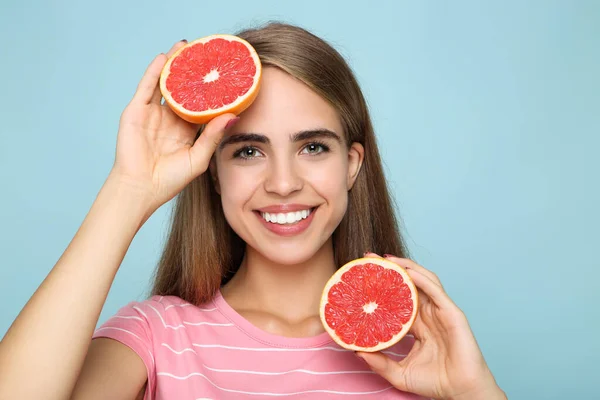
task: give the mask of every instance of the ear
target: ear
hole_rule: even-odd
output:
[[[213,156],[209,164],[209,170],[213,184],[214,184],[216,192],[220,195],[221,193],[218,177],[217,167],[215,157]]]
[[[359,142],[354,142],[350,147],[348,154],[348,166],[347,187],[349,191],[352,188],[359,173],[364,159],[364,147]]]

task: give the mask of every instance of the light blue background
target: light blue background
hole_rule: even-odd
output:
[[[235,30],[276,18],[301,25],[331,41],[351,62],[368,98],[389,176],[406,227],[409,244],[417,260],[439,274],[454,301],[466,312],[492,371],[511,399],[559,399],[600,398],[597,390],[600,350],[599,230],[600,66],[600,1],[587,1],[401,2],[383,1],[348,5],[349,1],[227,1],[181,1],[168,5],[166,1],[18,2],[12,0],[0,5],[0,26],[2,93],[0,100],[0,227],[0,337],[68,245],[112,165],[118,119],[147,64],[157,53],[168,50],[174,41]],[[143,297],[164,238],[169,206],[164,206],[149,220],[136,238],[117,277],[100,321],[104,320],[126,302]]]

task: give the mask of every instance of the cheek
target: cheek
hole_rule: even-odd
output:
[[[326,203],[326,205],[323,210],[325,218],[323,219],[324,223],[322,234],[328,236],[332,234],[346,214],[348,202],[347,179],[347,167],[338,161],[337,163],[324,166],[317,172],[311,174],[310,179],[311,185],[318,194]]]
[[[322,165],[318,165],[311,169],[307,175],[307,179],[315,189],[318,192],[329,201],[336,200],[337,197],[346,193],[347,191],[347,163],[342,162],[339,160],[332,160],[332,162],[324,163]]]
[[[256,178],[257,172],[255,168],[229,166],[219,170],[219,178],[221,193],[221,199],[224,211],[226,215],[231,214],[240,209],[246,204],[255,192],[259,184]]]

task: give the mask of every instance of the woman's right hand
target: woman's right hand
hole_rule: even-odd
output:
[[[178,42],[167,55],[161,54],[151,63],[143,77],[133,98],[122,114],[119,128],[115,163],[109,176],[70,244],[15,320],[0,343],[0,399],[43,399],[54,400],[71,398],[74,388],[79,380],[78,396],[88,398],[112,378],[102,366],[107,360],[106,347],[88,357],[89,368],[82,376],[82,368],[98,318],[117,272],[142,220],[148,217],[159,207],[177,194],[190,182],[205,171],[229,121],[236,117],[232,114],[225,114],[212,120],[195,143],[198,127],[179,118],[165,105],[161,105],[161,94],[158,87],[159,77],[168,57],[184,44]],[[145,369],[133,354],[117,353],[112,353],[115,365],[124,364],[128,374],[137,378],[124,380],[121,386],[113,385],[113,391],[138,393],[147,377]]]
[[[207,170],[211,157],[220,141],[229,122],[237,117],[231,114],[222,115],[210,121],[199,138],[194,143],[199,127],[180,118],[165,104],[161,104],[162,96],[158,84],[162,69],[169,57],[186,43],[182,41],[174,45],[167,55],[161,54],[154,59],[145,72],[131,101],[124,110],[120,119],[115,162],[110,176],[136,191],[142,193],[144,198],[148,199],[149,214],[174,197],[189,183]]]

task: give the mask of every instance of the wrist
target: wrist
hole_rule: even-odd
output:
[[[484,371],[481,374],[473,375],[469,384],[463,386],[462,390],[450,392],[454,394],[447,397],[446,400],[506,400],[507,396],[498,385],[491,371],[486,367]]]
[[[98,201],[103,198],[107,201],[118,204],[120,209],[128,215],[129,219],[138,221],[140,227],[152,214],[156,208],[154,205],[155,199],[150,189],[112,170],[104,184],[100,192]]]
[[[447,400],[507,400],[507,397],[503,390],[494,382],[476,389],[466,392],[460,394],[455,396],[448,397]]]

